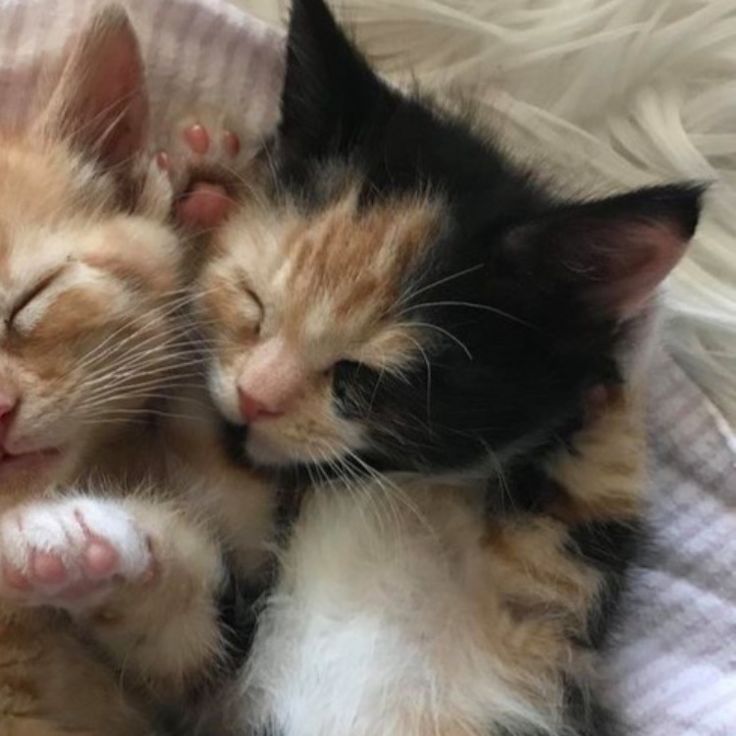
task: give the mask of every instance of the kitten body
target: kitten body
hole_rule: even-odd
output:
[[[615,721],[597,702],[597,663],[642,526],[644,474],[643,398],[657,287],[681,257],[698,221],[701,187],[688,184],[665,186],[577,203],[561,199],[511,163],[492,140],[422,99],[401,94],[379,80],[335,23],[322,0],[296,0],[292,9],[280,131],[264,162],[267,184],[233,211],[214,237],[198,282],[197,308],[210,349],[209,387],[235,450],[252,462],[311,485],[282,549],[280,575],[260,618],[251,661],[213,710],[226,713],[218,728],[238,733],[302,736],[470,734],[481,736],[599,736],[618,733]]]
[[[186,250],[168,223],[173,200],[168,176],[150,161],[146,149],[147,106],[142,67],[135,36],[123,9],[111,6],[95,16],[68,54],[55,85],[28,127],[0,134],[0,634],[0,731],[14,734],[67,733],[115,735],[153,733],[152,705],[179,700],[221,664],[224,646],[217,604],[226,581],[223,553],[231,551],[234,567],[244,575],[256,573],[263,559],[270,505],[266,486],[240,470],[230,473],[213,439],[206,436],[196,396],[183,400],[200,375],[182,314],[189,298],[183,290]],[[177,393],[190,424],[172,427],[162,419],[175,411],[171,396]]]

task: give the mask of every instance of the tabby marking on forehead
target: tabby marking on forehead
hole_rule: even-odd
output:
[[[399,198],[364,209],[359,208],[356,194],[351,193],[315,218],[298,223],[287,237],[287,267],[284,274],[283,289],[288,296],[282,327],[288,337],[319,335],[330,322],[342,323],[349,321],[363,322],[388,313],[400,298],[401,291],[407,280],[426,258],[440,228],[440,208],[437,202],[427,198]],[[309,306],[305,319],[305,304]]]

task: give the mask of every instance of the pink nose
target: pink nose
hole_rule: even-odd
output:
[[[281,416],[283,413],[281,410],[268,406],[262,401],[238,387],[239,402],[241,414],[246,423],[253,423],[254,421]]]

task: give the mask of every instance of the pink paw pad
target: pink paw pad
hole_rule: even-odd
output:
[[[222,125],[220,118],[204,113],[204,119],[191,118],[176,128],[175,136],[171,140],[169,149],[160,151],[155,158],[159,169],[168,173],[175,191],[180,191],[175,208],[176,219],[188,228],[196,231],[213,229],[223,222],[231,211],[233,202],[225,182],[237,179],[233,173],[237,158],[241,152],[241,139],[236,133]]]
[[[60,556],[51,553],[35,551],[32,554],[32,570],[33,578],[41,583],[51,585],[63,583],[66,580],[67,574],[66,568]]]
[[[27,605],[42,605],[75,608],[98,604],[117,582],[149,582],[155,570],[155,562],[150,541],[119,502],[109,500],[84,498],[65,501],[40,501],[5,513],[0,518],[0,595]]]
[[[119,556],[115,549],[108,543],[101,540],[92,540],[84,552],[83,563],[84,570],[91,579],[103,579],[115,574],[119,564]]]
[[[235,158],[241,150],[241,143],[238,135],[227,129],[221,131],[220,138],[221,146],[213,145],[213,136],[207,127],[199,123],[196,123],[183,129],[182,137],[189,150],[198,157],[203,157],[211,153],[216,159],[210,162],[216,165],[218,154],[220,159]]]
[[[171,163],[169,155],[165,151],[161,151],[156,154],[155,160],[157,165],[160,170],[164,172],[168,172],[171,167]]]
[[[206,229],[215,227],[226,218],[232,204],[231,200],[223,186],[205,182],[201,182],[193,185],[191,189],[176,206],[177,218],[188,225]]]
[[[233,158],[237,156],[240,151],[240,142],[239,137],[234,133],[227,130],[223,132],[223,148]]]
[[[193,153],[202,156],[208,153],[210,146],[210,137],[206,128],[199,124],[195,124],[183,130],[183,136],[186,142]]]
[[[2,574],[7,585],[11,588],[18,591],[26,591],[30,590],[32,586],[28,578],[17,569],[9,565],[4,565],[3,567]]]

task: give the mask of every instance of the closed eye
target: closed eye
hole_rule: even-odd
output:
[[[62,273],[67,266],[61,266],[40,279],[37,283],[22,295],[13,306],[7,321],[9,325],[16,319],[17,315],[49,287]]]
[[[253,300],[258,307],[260,311],[262,317],[264,310],[264,306],[262,302],[256,293],[249,287],[245,287],[244,290],[247,295]]]
[[[260,333],[261,324],[264,318],[265,312],[264,305],[257,293],[251,288],[247,281],[246,282],[243,278],[240,283],[240,289],[254,304],[257,307],[258,313],[256,329],[256,334]]]

